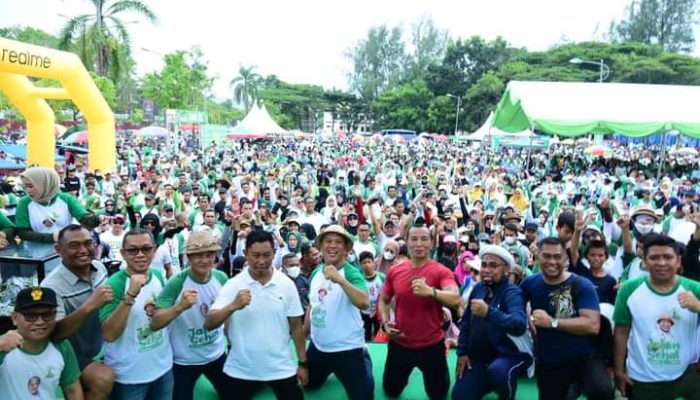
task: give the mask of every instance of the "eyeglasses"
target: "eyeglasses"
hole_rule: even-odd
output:
[[[142,224],[145,226],[156,226],[156,225],[155,221],[146,221]]]
[[[41,313],[30,313],[20,312],[23,316],[26,322],[35,322],[40,316],[44,322],[49,322],[55,320],[57,313],[56,309],[52,311],[49,311]]]
[[[112,220],[112,224],[115,225],[122,225],[124,224],[124,220]]]
[[[125,253],[131,256],[135,256],[139,254],[140,252],[146,255],[150,254],[153,250],[155,246],[143,246],[145,247],[137,248],[133,248],[123,249]]]
[[[107,207],[112,207],[115,205],[111,203],[108,203],[104,205]]]
[[[507,265],[503,263],[489,262],[482,262],[481,264],[481,268],[484,269],[484,268],[493,269],[497,269],[501,267]]]

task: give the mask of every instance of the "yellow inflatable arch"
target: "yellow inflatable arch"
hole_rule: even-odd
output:
[[[80,60],[75,54],[14,41],[0,37],[0,89],[25,118],[27,123],[27,165],[37,164],[44,167],[54,168],[55,138],[55,116],[45,99],[61,99],[72,100],[87,121],[89,150],[88,161],[90,170],[114,171],[116,167],[116,144],[114,115]],[[36,87],[27,76],[57,80],[64,86],[59,88]]]

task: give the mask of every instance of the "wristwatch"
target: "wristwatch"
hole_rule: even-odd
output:
[[[308,362],[306,361],[298,361],[298,366],[304,368],[308,369]]]
[[[557,318],[555,318],[551,320],[550,327],[553,329],[558,329],[559,321],[559,319]]]

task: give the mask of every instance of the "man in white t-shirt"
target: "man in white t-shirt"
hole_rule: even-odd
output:
[[[343,385],[350,400],[372,400],[374,392],[374,383],[371,360],[365,348],[364,325],[360,311],[368,308],[370,304],[366,284],[362,273],[345,260],[353,245],[353,239],[340,225],[332,225],[327,228],[316,238],[316,246],[320,248],[325,263],[318,266],[311,276],[309,294],[311,309],[307,317],[310,324],[311,340],[307,353],[309,364],[309,389],[319,389],[333,372]]]
[[[267,231],[253,231],[246,237],[245,256],[249,266],[225,284],[208,313],[204,327],[209,330],[215,330],[227,320],[230,325],[228,337],[231,346],[224,368],[224,373],[228,376],[227,395],[222,398],[252,399],[259,386],[263,384],[270,386],[279,400],[294,400],[303,399],[302,386],[306,385],[308,378],[304,335],[301,318],[303,312],[295,285],[287,276],[271,267],[274,256],[274,237]],[[294,362],[289,346],[290,337],[294,342],[299,365]]]
[[[227,280],[226,274],[216,269],[216,256],[221,247],[214,237],[207,232],[196,232],[191,235],[186,244],[185,250],[191,262],[191,267],[173,276],[168,282],[156,301],[156,309],[150,326],[154,331],[169,326],[170,340],[173,350],[174,400],[183,400],[192,399],[195,385],[201,375],[205,375],[215,388],[220,398],[224,398],[226,379],[223,370],[226,358],[225,349],[224,326],[210,331],[203,327],[209,309]]]
[[[677,242],[668,236],[651,233],[644,238],[644,258],[649,274],[626,282],[621,288],[617,297],[614,311],[615,335],[614,371],[616,384],[622,394],[637,400],[672,400],[678,398],[697,399],[700,392],[700,376],[696,368],[698,345],[697,331],[700,311],[700,282],[676,275],[681,259]],[[694,218],[698,225],[695,234],[700,233],[700,214]]]
[[[111,218],[109,230],[100,234],[100,240],[110,246],[111,254],[114,260],[124,261],[120,251],[125,233],[124,227],[125,223],[124,215],[118,214]]]
[[[105,340],[104,362],[115,371],[115,383],[111,396],[111,400],[171,400],[173,396],[173,376],[172,371],[173,357],[167,328],[155,331],[149,327],[155,307],[155,300],[163,288],[165,280],[160,272],[150,267],[156,248],[154,238],[149,231],[139,228],[126,233],[121,251],[127,266],[110,277],[105,285],[113,290],[113,300],[102,307],[99,316],[102,326],[102,334]]]

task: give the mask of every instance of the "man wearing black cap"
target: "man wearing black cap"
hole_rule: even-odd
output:
[[[541,236],[540,228],[536,222],[529,222],[525,224],[525,237],[519,241],[525,246],[529,248],[529,247],[537,243],[539,236]]]
[[[84,399],[80,378],[80,372],[74,351],[70,343],[66,340],[56,343],[49,341],[56,324],[57,301],[55,292],[50,288],[32,287],[21,290],[17,296],[12,319],[17,328],[0,337],[0,386],[3,400],[24,400],[33,398],[48,399],[55,399],[57,390],[61,387],[66,400]]]
[[[65,191],[72,194],[77,197],[80,192],[81,185],[80,180],[76,175],[76,169],[75,165],[69,165],[67,168],[67,175],[64,179],[64,185]]]

